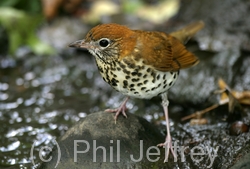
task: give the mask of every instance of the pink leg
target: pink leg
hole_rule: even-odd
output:
[[[116,113],[114,119],[115,119],[115,123],[120,113],[122,113],[124,117],[125,116],[127,118],[126,112],[125,112],[127,108],[126,109],[126,104],[129,98],[130,97],[126,97],[125,99],[118,108],[114,109],[106,109],[105,112]]]
[[[165,115],[166,125],[167,135],[164,143],[158,144],[157,146],[166,148],[165,149],[165,158],[164,162],[167,162],[168,161],[169,151],[170,150],[174,157],[175,159],[176,157],[176,155],[172,147],[172,139],[170,133],[170,129],[168,113],[168,106],[169,102],[167,98],[167,93],[163,93],[165,94],[162,94],[162,104],[164,111]]]

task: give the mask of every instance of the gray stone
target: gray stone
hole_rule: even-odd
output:
[[[57,168],[61,169],[66,168],[82,168],[86,169],[101,168],[108,168],[106,169],[114,168],[118,169],[119,168],[152,168],[155,166],[159,166],[165,165],[163,162],[164,152],[162,148],[159,148],[159,155],[152,155],[147,158],[146,153],[150,146],[155,146],[149,153],[158,153],[155,150],[157,144],[164,141],[164,137],[152,124],[141,118],[131,114],[129,114],[127,119],[120,115],[115,125],[114,114],[101,112],[98,113],[93,113],[87,116],[70,129],[63,135],[58,143],[60,150],[59,152],[55,145],[54,149],[50,155],[53,159],[48,163],[42,164],[41,168],[45,169],[54,168],[56,165],[58,157],[58,152],[62,153]],[[150,162],[150,159],[154,160],[160,158],[154,163]],[[85,153],[81,153],[76,151],[86,151]],[[142,154],[143,155],[142,159],[138,160]],[[106,154],[105,152],[101,149],[106,149]],[[106,162],[104,161],[106,156]]]
[[[250,153],[247,154],[242,158],[233,166],[229,169],[249,169],[250,167]]]

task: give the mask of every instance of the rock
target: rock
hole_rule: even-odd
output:
[[[151,153],[156,153],[156,145],[164,140],[163,135],[151,124],[145,120],[132,114],[128,114],[128,118],[121,117],[120,115],[115,125],[114,114],[108,113],[100,112],[98,113],[93,113],[87,116],[70,129],[63,135],[58,143],[60,150],[61,157],[57,167],[61,169],[66,168],[81,168],[84,166],[85,169],[102,168],[108,168],[106,169],[115,168],[151,168],[155,165],[159,167],[164,164],[163,161],[163,155],[160,160],[160,152],[161,148],[159,148],[159,155],[152,155],[147,158],[147,150]],[[52,157],[52,161],[42,164],[41,168],[44,169],[54,168],[56,165],[58,157],[58,150],[55,145],[51,155]],[[154,160],[157,159],[155,163],[150,162],[150,159]],[[154,146],[150,151],[148,150],[150,146]],[[104,153],[103,148],[107,151]],[[142,153],[143,157],[139,155]]]
[[[240,159],[237,163],[230,168],[231,169],[249,169],[250,167],[250,153],[247,154]]]

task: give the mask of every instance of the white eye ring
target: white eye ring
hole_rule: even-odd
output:
[[[107,38],[103,38],[101,39],[100,39],[98,43],[100,47],[105,48],[107,48],[110,44],[110,40]]]

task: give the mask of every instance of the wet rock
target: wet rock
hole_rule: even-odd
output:
[[[246,154],[244,157],[240,158],[242,159],[240,160],[234,165],[229,169],[249,169],[250,167],[250,153]]]
[[[149,147],[154,146],[163,141],[164,137],[154,128],[152,124],[141,118],[131,114],[129,114],[127,119],[119,115],[116,125],[114,119],[114,114],[108,113],[100,112],[98,113],[94,113],[87,116],[73,127],[68,130],[58,143],[60,149],[61,157],[59,162],[57,168],[72,168],[70,167],[79,168],[98,168],[153,168],[153,166],[160,166],[164,164],[162,159],[158,159],[156,163],[151,163],[145,156]],[[46,169],[55,167],[58,157],[58,150],[56,147],[52,153],[52,161],[48,163],[44,163],[41,168]],[[160,158],[160,155],[153,155],[149,157],[152,159]],[[158,153],[152,148],[149,152],[154,153]],[[143,158],[139,160],[141,153],[143,153]],[[139,142],[143,139],[143,143]],[[143,146],[143,148],[139,146]]]

